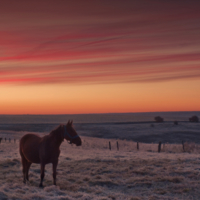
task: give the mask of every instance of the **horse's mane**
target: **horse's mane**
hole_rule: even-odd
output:
[[[49,133],[49,135],[53,135],[52,136],[59,133],[60,131],[61,126],[63,126],[61,123],[60,125]]]
[[[49,133],[50,136],[59,135],[61,134],[59,134],[60,132],[61,127],[62,127],[65,125],[61,124],[60,125]],[[65,126],[69,126],[73,129],[74,129],[74,127],[72,123],[71,124],[69,123]],[[63,139],[64,139],[64,138],[63,137]]]

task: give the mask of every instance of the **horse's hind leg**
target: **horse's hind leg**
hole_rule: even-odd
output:
[[[23,178],[23,182],[26,183],[26,171],[27,161],[25,157],[24,158],[23,154],[21,154],[22,168]]]
[[[26,166],[26,180],[29,181],[29,175],[28,175],[30,167],[32,163],[27,161]]]

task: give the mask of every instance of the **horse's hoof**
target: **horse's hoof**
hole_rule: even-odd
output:
[[[43,184],[41,182],[39,185],[40,188],[43,188]]]

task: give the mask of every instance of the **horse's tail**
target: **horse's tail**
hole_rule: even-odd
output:
[[[21,144],[21,140],[20,138],[19,147],[19,152],[22,157],[22,151]]]
[[[19,143],[19,152],[21,156],[25,156],[23,154],[22,148],[23,150],[23,141],[24,143],[23,139],[24,135],[20,140]]]

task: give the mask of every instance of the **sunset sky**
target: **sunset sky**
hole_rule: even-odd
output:
[[[32,1],[22,0],[8,0],[0,2],[0,114],[63,114],[96,113],[137,112],[172,111],[200,111],[200,1],[190,0],[175,1],[153,0],[125,0],[73,0],[36,0]]]

